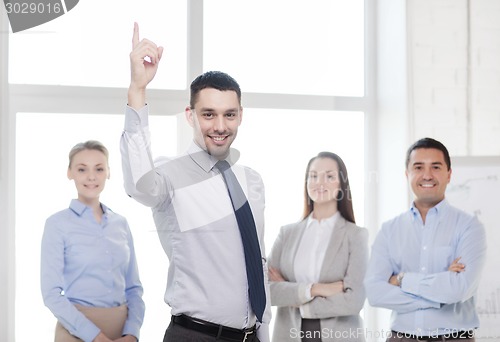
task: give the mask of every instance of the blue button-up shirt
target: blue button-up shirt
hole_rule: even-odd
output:
[[[139,337],[139,330],[143,321],[145,306],[142,298],[143,290],[139,277],[132,236],[126,219],[101,204],[104,214],[100,223],[95,220],[92,210],[76,199],[71,201],[70,207],[53,215],[47,219],[42,240],[41,255],[41,286],[44,303],[69,332],[85,341],[92,341],[99,334],[100,329],[75,308],[74,304],[93,307],[113,307],[128,304],[128,316],[123,333]]]
[[[473,329],[479,327],[479,321],[475,308],[475,298],[486,256],[486,239],[484,227],[477,218],[449,205],[448,201],[444,200],[429,210],[424,223],[418,210],[413,205],[409,211],[383,224],[372,247],[372,253],[365,281],[367,297],[371,305],[392,310],[392,330],[423,336],[433,336],[448,333],[452,331]],[[465,266],[465,271],[460,273],[448,271],[448,268],[457,257]],[[391,285],[388,281],[391,276],[405,271],[401,287]]]

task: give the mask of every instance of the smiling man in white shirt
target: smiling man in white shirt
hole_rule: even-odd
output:
[[[164,49],[145,39],[139,41],[139,29],[135,23],[131,59],[131,82],[128,93],[128,104],[125,115],[125,126],[121,141],[122,160],[126,192],[133,198],[152,209],[160,241],[170,261],[165,301],[172,309],[172,318],[163,341],[258,341],[267,342],[269,338],[268,325],[270,318],[269,300],[265,298],[267,290],[267,273],[264,256],[264,186],[258,173],[247,167],[235,165],[239,155],[231,146],[237,135],[238,128],[242,121],[241,90],[234,79],[222,72],[206,72],[192,81],[190,105],[185,108],[186,119],[193,129],[193,143],[185,154],[172,159],[163,158],[153,161],[151,156],[146,98],[146,87],[155,75]],[[218,165],[218,161],[227,161],[245,195],[244,202],[250,206],[256,247],[261,289],[258,306],[253,302],[251,287],[246,269],[247,252],[237,210],[228,192],[230,185],[225,170],[223,178]]]

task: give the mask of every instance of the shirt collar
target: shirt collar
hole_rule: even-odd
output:
[[[193,141],[189,147],[187,153],[192,158],[194,162],[198,165],[206,172],[210,172],[216,163],[217,163],[218,159],[208,154],[206,150],[204,150],[200,147]],[[235,163],[239,160],[240,152],[236,149],[230,147],[230,152],[228,157],[226,159],[232,167]]]
[[[434,212],[437,216],[438,215],[445,211],[446,209],[449,205],[448,201],[444,198],[442,201],[437,204],[433,207],[429,209],[428,213]],[[420,214],[419,210],[415,207],[415,202],[413,201],[411,205],[410,209],[413,215],[413,217],[419,216]]]
[[[70,204],[69,208],[79,216],[83,216],[81,215],[87,210],[92,210],[87,206],[83,203],[77,199],[72,199],[70,203]],[[108,207],[101,203],[100,204],[103,211],[104,215],[106,215],[111,211]]]
[[[328,218],[322,220],[321,222],[314,218],[313,217],[313,212],[310,213],[307,220],[306,229],[308,228],[315,222],[318,224],[330,226],[335,226],[340,217],[340,213],[338,210],[337,212]]]

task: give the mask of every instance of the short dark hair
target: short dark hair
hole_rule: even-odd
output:
[[[213,88],[222,91],[235,91],[237,95],[239,104],[241,105],[241,92],[240,87],[236,80],[229,75],[223,72],[217,71],[209,71],[200,75],[191,83],[190,90],[191,91],[190,98],[190,106],[193,110],[198,97],[200,91],[206,88]]]
[[[315,159],[330,158],[338,163],[340,183],[340,190],[337,198],[338,206],[338,210],[342,216],[348,221],[355,223],[354,211],[353,210],[352,198],[346,166],[340,156],[332,152],[320,152],[318,155],[310,159],[306,168],[304,190],[304,205],[303,220],[314,210],[314,204],[308,195],[307,186],[307,181],[311,164]]]
[[[406,168],[408,168],[410,160],[410,156],[413,151],[417,149],[435,149],[439,150],[443,153],[444,157],[447,166],[448,172],[451,168],[451,161],[449,153],[446,147],[440,142],[434,139],[426,137],[421,139],[417,141],[412,145],[409,148],[406,155]]]

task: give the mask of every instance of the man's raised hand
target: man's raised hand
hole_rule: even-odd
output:
[[[132,41],[132,52],[130,53],[131,73],[131,81],[128,94],[128,105],[137,110],[141,108],[145,105],[145,93],[147,85],[149,84],[156,74],[163,51],[163,47],[159,47],[151,41],[146,39],[139,40],[139,27],[137,23],[134,23],[134,29]]]

